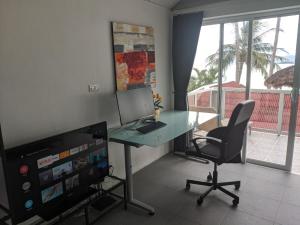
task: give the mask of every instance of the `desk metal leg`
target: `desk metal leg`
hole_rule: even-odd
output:
[[[125,155],[125,168],[126,176],[127,194],[127,199],[128,203],[145,210],[149,212],[150,215],[154,215],[155,211],[154,208],[144,203],[134,199],[133,196],[133,177],[132,173],[131,154],[131,147],[128,145],[124,145]]]
[[[88,207],[86,207],[84,208],[85,220],[85,224],[88,225],[89,225],[89,214]]]

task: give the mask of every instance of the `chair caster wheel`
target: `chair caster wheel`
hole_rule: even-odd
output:
[[[197,199],[197,203],[198,205],[202,205],[203,201],[203,198],[201,197]]]
[[[240,186],[240,184],[236,185],[235,186],[235,190],[239,190]]]
[[[150,216],[154,216],[155,214],[155,212],[150,212],[148,213]]]
[[[185,190],[188,191],[190,190],[190,185],[191,184],[187,183],[186,184]]]
[[[208,182],[212,180],[212,175],[210,173],[207,177],[207,180]]]
[[[231,202],[233,203],[233,207],[236,207],[239,203],[239,199],[235,199]]]

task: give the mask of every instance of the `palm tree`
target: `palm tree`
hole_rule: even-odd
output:
[[[193,68],[196,74],[196,76],[191,76],[188,88],[188,92],[189,92],[198,88],[205,85],[211,84],[217,80],[217,79],[218,70],[215,68],[210,67],[212,68],[202,70],[196,69],[198,68]]]
[[[281,17],[278,17],[277,19],[276,26],[274,42],[273,47],[274,47],[272,52],[271,59],[270,67],[268,77],[269,77],[273,74],[275,58],[277,49],[278,42],[280,29]]]
[[[248,22],[243,22],[241,28],[239,23],[234,23],[235,36],[235,40],[234,44],[228,44],[224,45],[223,49],[223,58],[222,63],[224,72],[232,63],[236,62],[236,82],[240,83],[241,76],[243,69],[244,65],[246,65],[247,61],[248,40],[249,24]],[[253,34],[252,53],[252,68],[253,68],[261,72],[262,75],[266,78],[268,74],[267,69],[269,65],[270,67],[272,53],[274,48],[272,44],[263,42],[263,37],[270,32],[274,31],[274,28],[268,29],[264,31],[265,26],[263,22],[255,20],[257,21],[253,21],[253,26],[252,30]],[[207,57],[208,66],[212,67],[217,68],[219,63],[219,50],[217,52]],[[283,61],[286,58],[276,55],[274,61],[279,62]],[[279,65],[275,62],[274,65],[277,69],[280,69]]]

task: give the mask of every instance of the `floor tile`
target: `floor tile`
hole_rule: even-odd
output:
[[[290,187],[286,188],[286,189],[282,199],[282,202],[289,203],[300,207],[300,195],[299,191],[300,189],[298,188],[291,188]]]
[[[282,198],[285,191],[285,187],[279,184],[270,183],[259,179],[248,179],[245,187],[243,190],[248,193],[256,194],[258,198],[263,197],[269,198],[280,201]]]
[[[250,215],[244,212],[241,212],[237,210],[228,214],[224,220],[221,225],[273,225],[273,222],[257,217]]]
[[[229,206],[225,203],[211,196],[208,196],[202,204],[201,206],[198,206],[195,201],[189,204],[184,205],[181,210],[178,214],[179,216],[192,221],[205,225],[220,225],[229,211]]]
[[[170,225],[203,225],[205,224],[201,224],[197,222],[192,221],[182,217],[178,216],[171,218],[168,222],[167,224]],[[163,225],[165,225],[164,223]]]
[[[132,207],[129,207],[127,211],[124,210],[120,208],[103,216],[104,217],[95,224],[104,225],[136,225],[145,224],[153,219],[154,218],[143,211]]]
[[[278,211],[275,222],[280,224],[287,225],[299,225],[300,217],[300,207],[290,204],[286,203],[282,203],[279,208]]]
[[[254,194],[248,193],[241,193],[240,196],[240,202],[237,209],[243,212],[245,212],[251,215],[259,217],[268,220],[274,221],[276,216],[276,214],[280,204],[280,201],[275,200],[268,198],[260,197],[262,196]]]
[[[285,185],[289,187],[291,187],[300,188],[300,175],[290,174],[287,175],[287,180],[285,181]]]

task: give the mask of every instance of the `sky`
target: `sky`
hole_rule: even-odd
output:
[[[196,54],[193,67],[201,70],[206,68],[207,63],[206,58],[217,51],[219,47],[219,25],[211,25],[207,26],[202,26],[201,30]],[[296,55],[296,46],[298,26],[298,15],[293,16],[287,16],[281,18],[281,24],[280,28],[283,30],[279,33],[278,48],[283,48],[289,53],[280,52],[280,54],[278,50],[277,54],[283,56],[292,55]],[[264,78],[258,71],[252,70],[251,79],[251,89],[267,89],[264,85]],[[235,38],[234,27],[232,23],[224,24],[224,44],[234,43]],[[235,62],[225,71],[225,75],[222,82],[226,82],[235,80]],[[277,19],[275,18],[268,19],[264,19],[260,20],[265,24],[264,30],[267,30],[271,28],[275,28]],[[264,42],[273,44],[274,40],[275,32],[270,32],[264,36],[263,41]],[[246,65],[244,67],[240,83],[246,85]],[[291,65],[292,64],[280,64],[281,69]],[[282,89],[288,89],[287,87]]]

